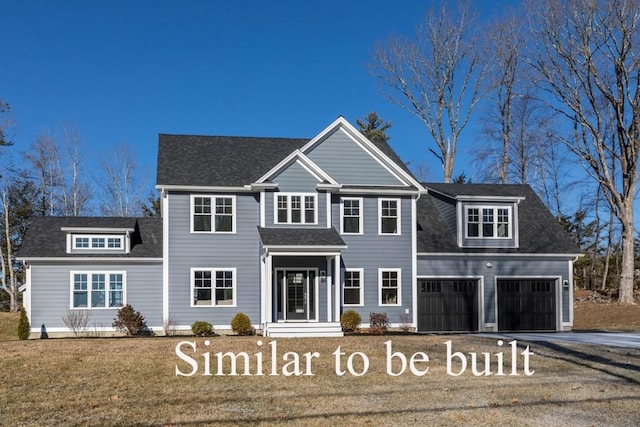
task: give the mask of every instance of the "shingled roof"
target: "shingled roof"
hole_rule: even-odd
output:
[[[158,218],[93,217],[35,217],[32,221],[25,239],[18,254],[18,258],[38,258],[42,257],[53,258],[63,257],[68,258],[104,257],[141,258],[162,258],[162,219]],[[133,229],[131,236],[131,250],[129,254],[116,254],[92,253],[71,254],[66,252],[66,240],[67,232],[62,229],[67,227],[79,228],[120,229]]]
[[[346,244],[334,228],[266,228],[258,227],[258,231],[262,242],[264,246],[329,246],[338,247],[342,246],[346,247]]]
[[[417,240],[419,253],[510,253],[533,254],[579,254],[580,250],[567,233],[549,211],[529,185],[476,184],[461,184],[423,183],[430,190],[430,194],[424,195],[419,199],[417,208],[418,218],[418,233]],[[519,206],[518,210],[519,248],[458,248],[456,236],[444,220],[441,213],[434,202],[433,190],[449,198],[452,204],[456,197],[472,196],[499,197],[524,197]]]

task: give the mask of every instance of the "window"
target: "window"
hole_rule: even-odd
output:
[[[379,234],[389,234],[400,235],[400,199],[379,199]]]
[[[235,218],[234,214],[235,196],[192,196],[192,232],[215,233],[235,233]]]
[[[235,278],[236,274],[235,269],[192,269],[192,306],[235,306]]]
[[[362,226],[363,222],[362,211],[362,198],[341,198],[341,213],[342,217],[341,224],[341,232],[344,234],[362,234]]]
[[[379,269],[379,305],[401,305],[401,269]]]
[[[317,224],[316,213],[316,194],[275,194],[275,220],[276,224]]]
[[[363,280],[364,278],[362,269],[351,269],[345,271],[344,275],[343,294],[343,305],[355,305],[359,306],[363,305],[362,297],[363,291]]]
[[[466,214],[467,224],[466,226],[467,238],[511,238],[511,207],[466,207]]]
[[[94,309],[103,308],[118,308],[124,306],[125,276],[125,272],[74,272],[71,274],[72,280],[72,300],[71,304],[73,308],[90,308]]]
[[[73,249],[90,250],[120,250],[124,249],[124,236],[120,235],[75,235],[73,238]]]

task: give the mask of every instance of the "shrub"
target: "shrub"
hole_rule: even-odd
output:
[[[142,334],[147,327],[144,316],[139,312],[135,310],[131,305],[128,304],[118,310],[117,315],[112,325],[114,327],[128,336],[137,336]]]
[[[401,314],[400,317],[401,328],[403,332],[408,333],[411,327],[410,316],[409,314]]]
[[[90,320],[90,316],[89,311],[85,310],[69,310],[66,314],[62,316],[63,323],[72,331],[75,337],[81,336],[86,330]]]
[[[19,312],[19,320],[18,324],[17,329],[18,336],[20,340],[27,340],[30,335],[30,325],[26,311],[22,306]]]
[[[380,313],[370,312],[370,332],[376,334],[383,334],[387,330],[388,324],[388,318],[386,313]]]
[[[352,332],[358,328],[362,320],[360,315],[357,311],[353,310],[346,310],[341,316],[341,322],[342,330],[346,332]]]
[[[213,335],[213,326],[211,323],[204,321],[196,321],[191,325],[191,329],[193,333],[197,336],[209,336]]]
[[[233,331],[240,335],[251,335],[253,332],[253,328],[249,317],[245,314],[241,312],[237,312],[234,316],[231,321],[231,326]]]

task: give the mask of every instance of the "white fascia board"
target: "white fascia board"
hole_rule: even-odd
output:
[[[28,257],[24,258],[18,258],[16,259],[28,264],[48,263],[50,262],[71,264],[79,262],[84,263],[93,263],[97,264],[105,262],[134,263],[162,263],[163,258],[155,258],[149,257],[150,258],[137,257],[135,258],[127,257],[55,257]]]
[[[252,193],[257,191],[251,185],[237,186],[199,186],[177,185],[157,185],[156,189],[164,192],[168,191],[185,192],[220,193],[241,193],[243,192]]]
[[[359,131],[354,127],[343,117],[339,116],[338,118],[323,130],[315,137],[299,150],[306,154],[311,149],[320,141],[336,130],[341,128],[358,144],[367,150],[369,154],[398,179],[403,182],[408,186],[413,186],[420,191],[424,189],[422,185],[408,174],[380,150]]]
[[[354,194],[373,194],[382,196],[387,195],[417,195],[421,193],[416,190],[393,188],[383,188],[367,189],[366,187],[358,188],[345,188],[341,187],[338,191],[339,194],[347,194],[345,195]]]
[[[80,233],[104,234],[127,233],[135,232],[135,228],[98,227],[61,227],[61,231],[65,232]]]
[[[519,203],[526,198],[522,196],[477,196],[463,195],[459,195],[455,197],[456,200],[464,202],[514,202]]]
[[[278,187],[277,183],[268,182],[266,183],[252,183],[250,186],[253,190],[258,191],[265,190],[274,189]]]
[[[456,253],[434,252],[418,252],[417,257],[489,257],[493,258],[500,257],[502,258],[527,257],[543,258],[544,257],[567,258],[572,258],[585,256],[583,254],[569,253],[492,253]]]
[[[264,248],[268,254],[275,255],[287,255],[294,256],[297,254],[314,255],[320,255],[324,256],[337,255],[343,250],[347,249],[347,245],[333,246],[296,246],[274,245],[269,246],[264,246]]]
[[[310,159],[300,150],[296,149],[290,154],[256,181],[256,183],[261,184],[269,180],[270,178],[286,169],[292,162],[297,162],[301,166],[317,180],[321,182],[325,181],[334,185],[338,185],[338,183],[328,174],[314,162]]]

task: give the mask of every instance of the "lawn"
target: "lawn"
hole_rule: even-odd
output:
[[[277,339],[276,369],[272,372],[272,340],[259,337],[212,337],[208,346],[202,338],[78,339],[60,339],[0,342],[0,371],[2,423],[8,425],[269,425],[450,425],[454,424],[495,425],[640,425],[640,350],[565,345],[520,344],[516,354],[516,376],[509,375],[514,368],[508,343],[499,348],[496,340],[472,336],[352,336],[339,339]],[[474,376],[470,366],[461,375],[460,357],[454,356],[448,373],[446,344],[449,340],[452,352],[473,353],[482,361],[484,352],[491,354],[491,376]],[[386,344],[389,340],[393,351],[409,359],[416,352],[427,353],[429,363],[421,355],[414,357],[414,369],[418,375],[429,368],[423,376],[414,375],[408,367],[403,375],[393,376],[388,373]],[[224,357],[222,376],[217,375],[217,352],[247,353],[250,357],[250,375],[231,376],[230,357]],[[350,355],[354,374],[363,373],[363,356],[369,359],[369,370],[361,376],[337,375],[334,354],[339,347],[344,354],[338,372],[346,371]],[[187,344],[181,347],[189,363],[178,358],[175,347],[182,341],[196,342],[196,353]],[[522,354],[526,345],[530,345],[529,368],[535,372],[527,377]],[[391,373],[397,374],[402,368],[399,356],[392,357]],[[494,354],[503,351],[503,376],[496,376],[499,358]],[[310,359],[309,372],[305,362],[305,353],[319,353]],[[197,362],[197,372],[192,376],[176,376],[176,370],[189,375]],[[287,351],[299,356],[299,376],[295,375],[295,357]],[[210,361],[210,376],[204,375],[207,356]],[[239,374],[244,373],[244,365],[235,366]],[[263,376],[257,376],[258,365],[262,366]],[[257,355],[262,352],[262,365]]]

